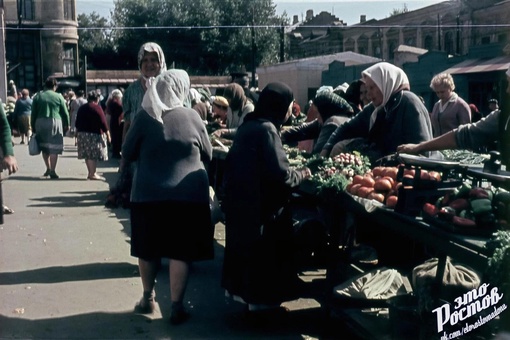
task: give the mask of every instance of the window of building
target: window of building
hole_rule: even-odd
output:
[[[502,34],[498,34],[497,39],[498,39],[498,43],[505,43],[507,40],[507,34],[505,33],[500,33]]]
[[[489,44],[490,44],[490,37],[486,36],[487,37],[482,37],[481,39],[481,43],[482,45]]]
[[[64,19],[73,21],[76,20],[74,7],[75,9],[74,2],[76,0],[65,0],[63,1],[64,9]]]
[[[21,10],[21,14],[23,19],[26,20],[33,20],[34,18],[33,4],[33,0],[23,0],[20,2]]]
[[[74,45],[68,44],[64,44],[63,49],[63,72],[65,76],[74,76],[76,73],[75,64],[76,46]]]
[[[454,40],[452,32],[448,32],[445,34],[444,41],[444,46],[445,52],[446,52],[451,55],[454,55],[455,53],[455,47]]]
[[[434,46],[433,37],[429,35],[427,35],[424,40],[424,48],[430,51],[434,49]]]

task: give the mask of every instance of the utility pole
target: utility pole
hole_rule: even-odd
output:
[[[256,72],[255,59],[256,52],[255,35],[254,24],[255,26],[254,15],[254,6],[252,6],[252,19],[251,34],[252,54],[252,74],[251,78],[250,87],[254,88],[256,85]]]
[[[280,29],[280,62],[284,62],[285,60],[284,48],[285,42],[284,24],[282,21]]]
[[[4,9],[0,6],[0,98],[2,102],[6,103],[7,91],[7,76],[6,72],[7,66],[5,55],[5,32]]]

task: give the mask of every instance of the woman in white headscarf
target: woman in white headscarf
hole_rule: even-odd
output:
[[[154,79],[143,99],[142,108],[135,117],[125,139],[122,149],[122,155],[129,162],[135,162],[136,166],[131,193],[131,255],[137,257],[143,288],[143,297],[134,308],[137,313],[153,313],[155,306],[155,279],[161,263],[161,258],[169,258],[170,292],[172,304],[171,324],[179,324],[186,321],[189,316],[182,304],[189,272],[189,264],[193,261],[213,259],[213,239],[214,227],[212,223],[209,205],[209,182],[206,167],[212,158],[212,148],[206,128],[198,114],[191,108],[184,107],[184,102],[189,93],[190,83],[189,76],[185,71],[173,69],[162,73]],[[185,218],[185,224],[175,221],[178,216]]]
[[[418,96],[410,91],[410,85],[407,77],[403,70],[387,62],[380,62],[362,71],[362,79],[365,84],[371,103],[349,121],[343,124],[330,136],[321,153],[323,157],[333,156],[341,152],[349,152],[355,149],[365,154],[373,161],[379,158],[396,152],[398,145],[408,143],[418,143],[432,138],[432,131],[430,117],[428,111]],[[344,143],[354,138],[356,142]]]
[[[142,45],[139,50],[137,56],[140,73],[140,78],[130,84],[123,94],[122,103],[124,124],[121,138],[123,142],[127,133],[136,114],[141,108],[143,98],[152,81],[161,73],[166,70],[166,61],[161,47],[157,44],[153,42],[149,42]],[[122,159],[120,166],[120,170],[121,174],[118,179],[116,184],[107,198],[105,206],[110,207],[116,207],[120,205],[127,208],[129,205],[129,194],[131,190],[131,180],[134,170],[132,165]]]
[[[157,43],[151,42],[146,42],[139,48],[137,59],[141,77],[128,86],[123,96],[124,124],[124,137],[127,132],[136,113],[141,109],[142,99],[152,80],[167,69],[165,58],[162,48]]]

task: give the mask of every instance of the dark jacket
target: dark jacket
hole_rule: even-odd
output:
[[[226,242],[222,282],[222,286],[231,294],[239,296],[247,303],[266,304],[276,304],[296,298],[297,273],[293,265],[292,230],[292,220],[288,209],[284,209],[290,198],[292,189],[302,181],[303,176],[300,172],[289,167],[289,163],[281,142],[278,129],[273,122],[252,114],[246,117],[244,122],[238,129],[232,146],[226,158],[224,181],[225,197],[222,203],[225,212],[226,224]]]
[[[324,148],[330,152],[335,144],[343,140],[348,139],[362,137],[367,139],[371,149],[381,157],[395,153],[399,145],[410,143],[418,144],[418,143],[432,139],[432,131],[430,117],[426,108],[418,97],[413,93],[409,91],[399,91],[391,96],[386,105],[379,111],[380,117],[370,130],[370,117],[374,109],[372,104],[365,106],[363,110],[354,117],[348,122],[340,126],[330,137]]]

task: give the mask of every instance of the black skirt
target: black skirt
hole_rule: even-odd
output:
[[[188,262],[213,259],[214,253],[214,225],[212,224],[209,204],[174,201],[166,201],[162,202],[131,202],[130,210],[131,218],[131,255],[146,260],[156,260],[162,258],[176,259]]]

